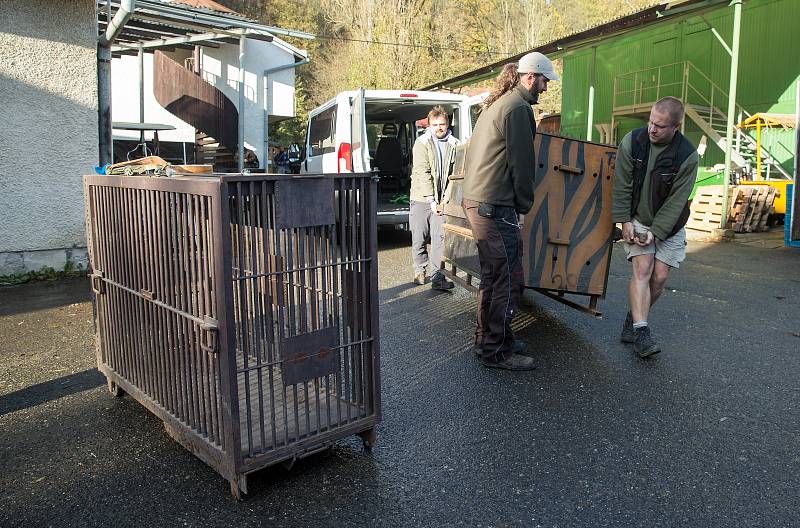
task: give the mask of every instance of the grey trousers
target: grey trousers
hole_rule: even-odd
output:
[[[437,215],[431,212],[429,203],[423,202],[411,201],[409,221],[412,237],[411,253],[415,276],[424,273],[430,262],[432,275],[439,271],[443,256],[444,234],[443,228],[444,220],[444,215]],[[431,245],[430,253],[426,247],[426,239],[430,239]]]

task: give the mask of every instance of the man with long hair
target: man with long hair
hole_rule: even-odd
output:
[[[515,339],[511,326],[524,285],[520,216],[529,212],[533,204],[533,189],[535,170],[534,140],[536,125],[531,105],[538,103],[539,94],[546,91],[548,81],[559,79],[550,60],[541,53],[533,52],[522,57],[517,64],[506,65],[498,77],[494,88],[486,100],[475,126],[466,154],[462,204],[477,245],[481,269],[475,344],[485,367],[513,370],[531,370],[535,368],[526,343]]]

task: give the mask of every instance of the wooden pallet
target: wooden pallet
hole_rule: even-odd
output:
[[[731,186],[729,193],[729,209],[726,223],[727,227],[736,233],[766,231],[769,216],[773,209],[773,204],[777,194],[777,190],[769,186]],[[706,186],[698,189],[690,208],[690,217],[685,227],[699,231],[710,232],[719,227],[722,213],[723,195],[723,186]]]

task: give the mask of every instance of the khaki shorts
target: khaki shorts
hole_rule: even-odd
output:
[[[686,237],[685,228],[681,228],[676,234],[663,241],[655,237],[653,243],[643,247],[636,244],[630,244],[623,241],[627,260],[630,261],[635,256],[651,254],[655,254],[655,258],[674,268],[679,268],[681,262],[685,260]],[[649,231],[648,227],[642,224],[634,218],[633,222],[635,232]]]

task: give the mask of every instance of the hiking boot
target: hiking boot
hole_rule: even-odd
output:
[[[634,338],[634,350],[640,358],[645,358],[658,353],[661,351],[660,347],[654,341],[650,334],[649,326],[643,326],[645,327],[638,328],[634,330],[635,337]]]
[[[439,290],[446,291],[454,288],[454,282],[447,280],[443,274],[437,273],[433,278],[431,282],[431,288],[435,290]]]
[[[633,343],[635,338],[631,312],[628,312],[626,317],[620,337],[620,341],[624,343]]]
[[[483,366],[489,368],[495,368],[516,371],[525,371],[534,370],[536,366],[533,359],[529,357],[517,354],[510,354],[507,358],[500,360],[493,358],[483,358],[482,361]]]
[[[426,278],[424,273],[420,273],[415,276],[413,280],[413,284],[418,285],[424,285],[426,281]]]

